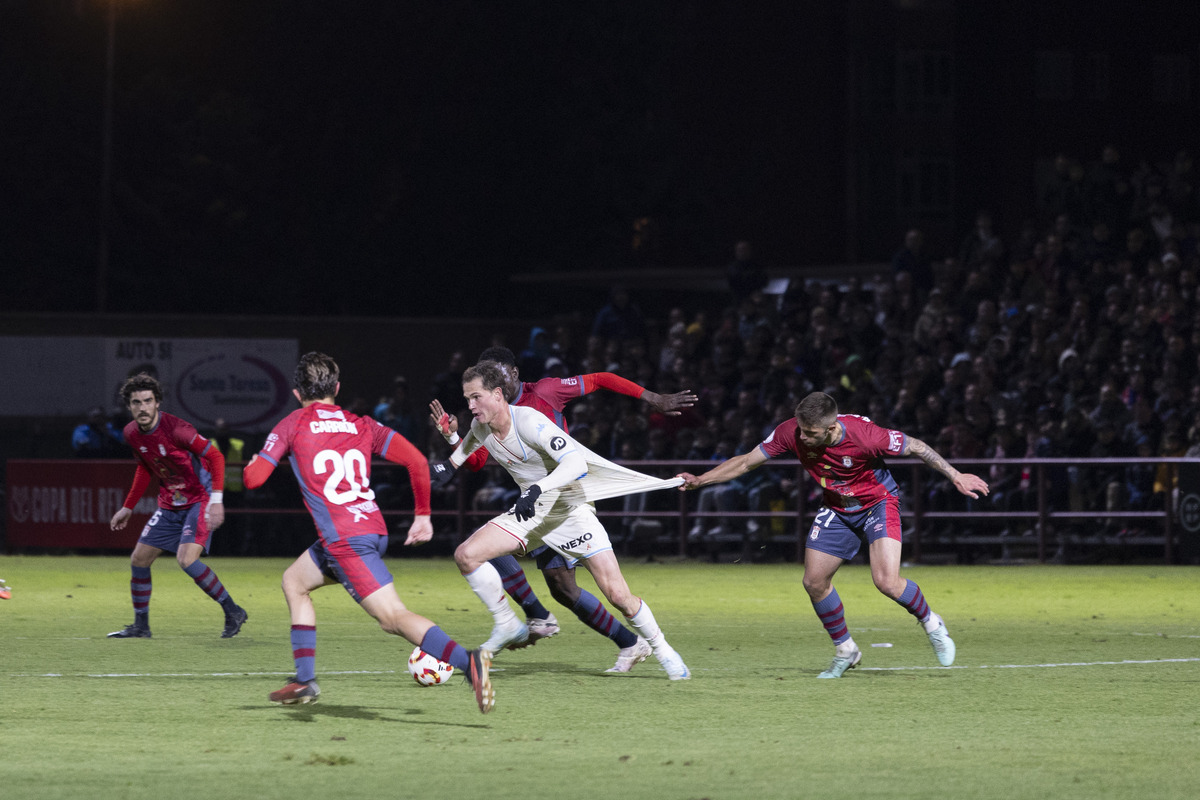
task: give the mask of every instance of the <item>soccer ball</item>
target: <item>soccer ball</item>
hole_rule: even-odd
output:
[[[446,683],[454,673],[454,667],[450,664],[439,660],[417,647],[412,652],[408,660],[408,671],[420,686],[432,686]]]

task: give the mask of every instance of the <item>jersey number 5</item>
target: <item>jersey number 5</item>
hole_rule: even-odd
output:
[[[370,488],[366,457],[357,449],[347,450],[344,454],[334,450],[328,449],[315,454],[313,465],[315,474],[324,475],[328,469],[332,471],[324,486],[324,494],[330,502],[340,505],[356,500],[374,500],[375,492]],[[349,486],[348,491],[336,491],[344,480]]]

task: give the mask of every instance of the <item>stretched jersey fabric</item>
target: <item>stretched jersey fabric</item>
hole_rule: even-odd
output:
[[[127,423],[123,431],[125,439],[132,449],[139,465],[139,474],[135,476],[134,487],[126,501],[126,507],[133,507],[144,492],[149,483],[148,477],[157,479],[159,484],[158,505],[164,509],[181,508],[206,500],[210,491],[224,489],[224,460],[219,451],[189,423],[170,414],[160,412],[158,422],[151,431],[143,433],[136,422]]]
[[[564,412],[566,404],[572,400],[601,389],[605,389],[638,398],[646,390],[639,385],[612,373],[589,373],[567,378],[548,377],[535,382],[523,382],[519,385],[517,395],[510,405],[534,408],[549,418],[564,431],[568,430]],[[469,471],[478,472],[485,465],[489,451],[486,447],[476,451],[465,463]]]
[[[868,507],[888,497],[898,497],[897,484],[882,458],[886,455],[900,456],[904,450],[906,435],[900,431],[882,428],[863,416],[838,414],[837,420],[842,429],[842,437],[838,443],[824,448],[808,448],[798,440],[798,421],[793,418],[781,423],[758,447],[769,459],[787,454],[796,456],[808,472],[824,490],[824,505],[828,508],[853,511]]]
[[[450,459],[457,469],[479,447],[486,446],[493,456],[509,473],[523,491],[535,482],[542,488],[544,497],[551,501],[577,505],[607,498],[679,486],[683,482],[681,478],[659,479],[622,467],[607,460],[577,442],[540,412],[530,407],[509,406],[512,426],[505,438],[499,440],[487,425],[476,419]],[[549,496],[558,491],[557,498]]]
[[[429,478],[425,458],[402,436],[369,417],[360,417],[337,406],[318,402],[294,411],[275,426],[258,455],[273,469],[288,455],[305,503],[313,518],[322,541],[328,544],[349,537],[372,534],[387,536],[387,527],[370,486],[371,456],[376,454],[408,467],[413,486],[417,515],[430,514]],[[247,487],[256,489],[267,477],[248,468],[244,475]]]

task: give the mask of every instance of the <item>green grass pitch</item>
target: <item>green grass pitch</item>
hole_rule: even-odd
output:
[[[616,649],[557,607],[562,633],[532,648],[499,656],[495,665],[496,708],[484,717],[460,677],[441,687],[419,688],[404,671],[410,644],[382,633],[338,586],[317,592],[319,704],[284,709],[265,700],[291,672],[287,611],[278,584],[284,559],[208,559],[251,617],[239,637],[221,641],[221,611],[166,557],[155,566],[151,640],[106,640],[105,634],[131,621],[127,558],[0,557],[13,597],[0,605],[0,799],[299,798],[713,798],[1200,798],[1200,570],[1194,567],[925,567],[906,569],[946,621],[959,649],[954,667],[939,668],[924,633],[902,609],[875,592],[866,566],[845,567],[837,582],[852,632],[864,651],[863,664],[838,681],[816,680],[833,651],[802,590],[800,565],[625,564],[632,590],[645,597],[694,674],[689,682],[670,682],[652,659],[625,676],[604,675]],[[391,559],[402,599],[469,647],[487,638],[491,621],[449,560]]]

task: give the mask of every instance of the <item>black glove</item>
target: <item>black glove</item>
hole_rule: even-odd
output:
[[[449,461],[443,461],[433,462],[429,462],[431,483],[433,488],[443,488],[451,482],[456,474],[456,470]]]
[[[540,488],[537,484],[533,484],[523,492],[514,505],[511,511],[515,516],[518,521],[525,521],[534,517],[536,513],[536,502],[542,492]]]

